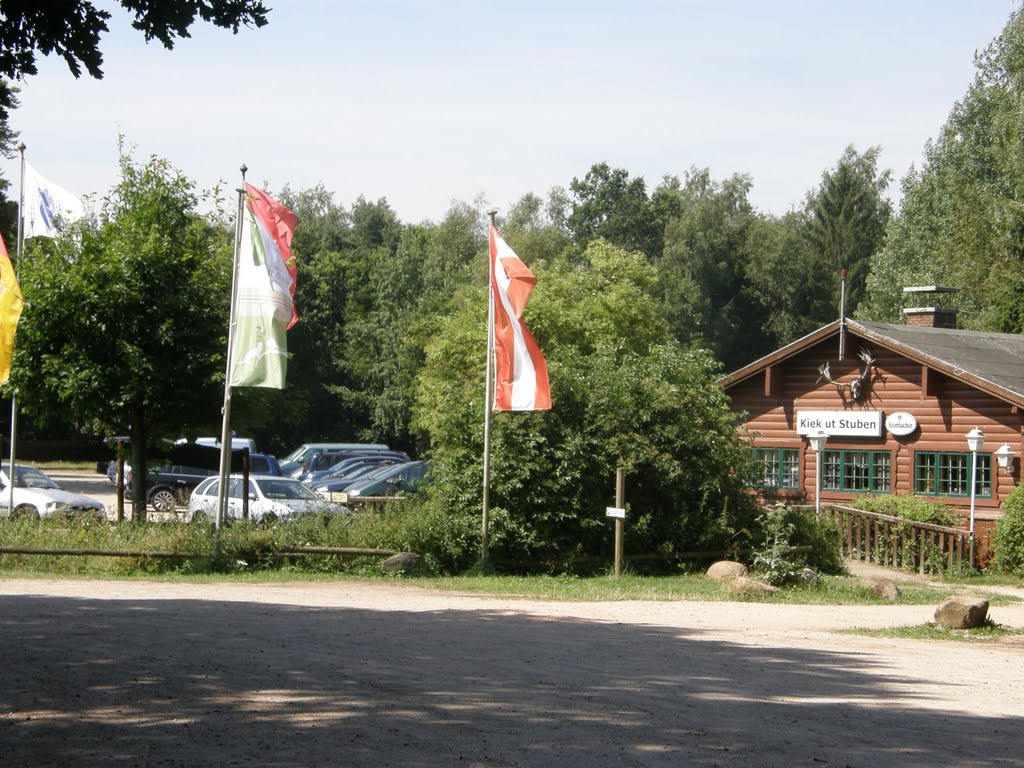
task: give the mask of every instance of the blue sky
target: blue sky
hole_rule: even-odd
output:
[[[750,199],[764,213],[782,213],[799,205],[848,144],[882,147],[881,164],[894,172],[893,191],[974,78],[974,54],[996,37],[1019,4],[1016,0],[865,0],[855,3],[824,0],[567,2],[471,3],[467,2],[272,0],[269,26],[237,34],[200,25],[171,51],[145,41],[113,3],[96,1],[116,13],[103,40],[105,79],[74,79],[61,59],[41,59],[40,73],[21,84],[21,108],[11,115],[35,169],[77,194],[101,197],[117,180],[117,135],[123,134],[140,159],[159,154],[206,189],[221,180],[234,187],[242,162],[249,166],[249,180],[273,190],[324,184],[339,203],[386,197],[403,221],[439,220],[453,201],[484,201],[503,211],[528,191],[543,195],[602,161],[645,177],[651,189],[665,176],[707,166],[716,180],[744,172],[754,179]],[[17,187],[17,162],[7,159],[0,166]]]

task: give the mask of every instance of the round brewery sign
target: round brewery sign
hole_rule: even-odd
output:
[[[895,412],[888,415],[885,422],[886,429],[895,436],[905,436],[911,434],[917,429],[918,425],[916,418],[912,414],[905,412]]]

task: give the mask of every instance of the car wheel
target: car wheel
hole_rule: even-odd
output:
[[[271,526],[278,522],[278,515],[273,512],[268,512],[261,516],[257,524],[261,526]]]
[[[13,512],[13,516],[17,518],[34,519],[39,519],[40,515],[38,510],[35,506],[28,504],[23,504],[16,507]]]
[[[175,510],[175,497],[173,491],[169,489],[161,488],[153,493],[150,500],[150,503],[154,510],[161,513],[172,512]]]
[[[201,510],[197,510],[194,514],[192,518],[192,523],[199,524],[205,524],[209,523],[210,519],[207,513]]]

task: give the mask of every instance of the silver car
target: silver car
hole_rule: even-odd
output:
[[[291,478],[268,475],[250,475],[248,492],[249,504],[249,518],[255,522],[274,520],[286,520],[299,515],[324,511],[333,512],[340,510],[334,505],[328,504],[300,482]],[[220,483],[219,477],[214,476],[203,481],[193,491],[189,500],[186,522],[196,522],[215,519]],[[242,475],[235,474],[228,477],[227,519],[242,519]]]
[[[0,468],[0,515],[5,516],[11,515],[20,517],[51,518],[55,516],[89,516],[106,520],[105,505],[93,498],[61,489],[59,485],[39,469],[28,465],[15,464],[14,473],[13,505],[9,506],[11,496],[9,464],[4,463]]]

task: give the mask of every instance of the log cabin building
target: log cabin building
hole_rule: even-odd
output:
[[[975,533],[987,535],[1000,513],[1001,505],[1017,483],[1024,419],[1024,335],[956,330],[954,311],[932,308],[905,310],[906,325],[838,320],[724,377],[721,381],[751,435],[761,498],[816,504],[847,504],[864,494],[918,495],[959,508],[967,527],[971,505],[971,476],[974,472]],[[966,436],[982,434],[983,443],[972,452]],[[811,447],[818,441],[821,455]]]

